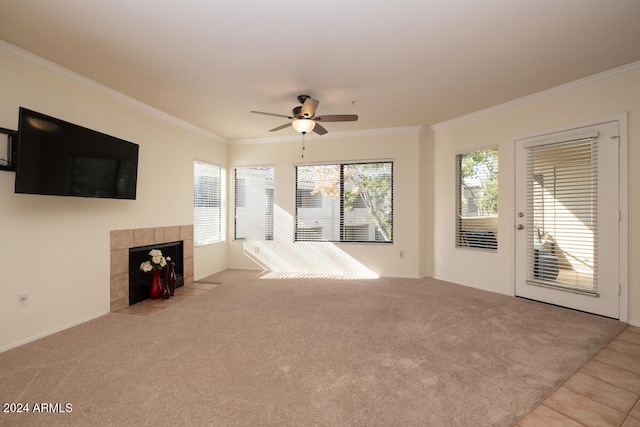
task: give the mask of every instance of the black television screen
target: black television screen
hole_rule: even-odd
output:
[[[15,189],[15,193],[71,196],[101,198],[136,199],[137,172],[139,145],[29,110],[21,106],[19,117],[18,142]]]

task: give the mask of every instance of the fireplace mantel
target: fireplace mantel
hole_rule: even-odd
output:
[[[112,230],[110,234],[111,263],[110,268],[110,311],[114,312],[129,306],[129,248],[159,244],[182,240],[184,244],[183,252],[184,256],[184,285],[193,284],[194,274],[194,267],[193,258],[194,254],[193,225],[177,226],[121,230]]]

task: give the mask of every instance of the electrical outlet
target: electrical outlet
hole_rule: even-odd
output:
[[[29,303],[29,293],[27,292],[22,292],[18,294],[18,305],[20,306],[25,305]]]
[[[403,251],[399,251],[398,255],[400,259],[401,258],[404,258],[405,254],[405,252]]]

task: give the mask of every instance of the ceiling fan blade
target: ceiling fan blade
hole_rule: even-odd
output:
[[[277,127],[270,130],[268,131],[271,132],[278,131],[283,129],[292,125],[292,123],[288,123]]]
[[[353,121],[357,121],[358,119],[358,115],[323,115],[325,116],[320,116],[315,118],[315,120],[325,122],[334,122]]]
[[[314,99],[310,97],[307,97],[304,102],[301,109],[301,115],[305,118],[310,118],[314,116],[318,105],[319,101]]]
[[[271,113],[256,111],[250,111],[250,113],[257,114],[267,115],[272,116],[281,117],[285,118],[292,119],[293,117],[285,115]]]
[[[323,135],[329,132],[326,129],[316,122],[313,132],[314,132],[320,135]]]

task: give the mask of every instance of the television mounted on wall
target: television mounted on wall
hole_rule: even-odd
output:
[[[136,199],[137,177],[139,145],[134,143],[52,117],[21,107],[19,115],[18,141],[15,188],[16,193],[83,197],[92,198]]]

